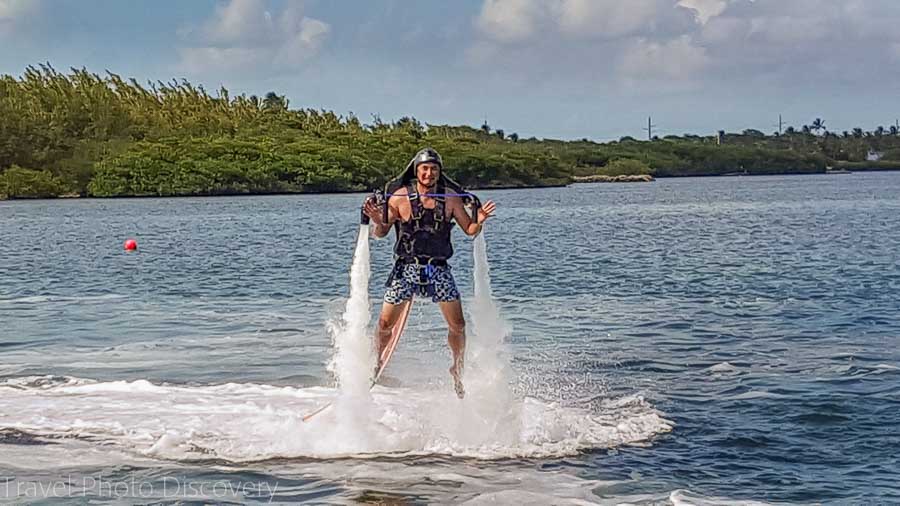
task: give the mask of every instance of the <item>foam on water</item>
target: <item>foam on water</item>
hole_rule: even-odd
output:
[[[749,500],[739,500],[720,497],[708,497],[693,493],[689,491],[680,489],[670,492],[669,499],[673,506],[713,506],[717,505],[746,506],[769,506],[771,503]]]
[[[0,298],[0,305],[47,303],[63,303],[67,302],[88,303],[103,303],[112,300],[125,298],[127,295],[117,294],[105,294],[92,296],[87,295],[73,296],[46,296],[42,295],[36,296],[29,296],[6,298]]]
[[[280,387],[256,384],[229,384],[206,386],[157,385],[144,380],[101,382],[72,378],[55,380],[40,376],[0,382],[0,426],[39,436],[91,441],[142,455],[168,459],[220,458],[232,461],[251,461],[279,458],[361,456],[377,454],[436,454],[487,459],[570,455],[586,449],[611,447],[645,441],[654,435],[670,430],[670,423],[640,397],[630,397],[602,405],[598,411],[555,405],[530,398],[511,402],[505,419],[488,421],[497,409],[493,406],[481,407],[475,400],[459,402],[451,392],[375,387],[370,408],[351,417],[366,429],[355,431],[353,426],[342,425],[342,409],[327,410],[309,422],[302,422],[302,416],[336,395],[335,389],[321,387],[307,388]]]

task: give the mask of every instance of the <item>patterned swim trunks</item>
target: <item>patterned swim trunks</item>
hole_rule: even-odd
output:
[[[426,267],[413,264],[404,264],[399,267],[395,267],[395,271],[389,281],[384,297],[384,301],[391,304],[398,304],[409,299],[414,295],[420,295],[420,291],[422,276],[422,271]],[[433,266],[434,272],[431,278],[431,284],[433,284],[433,294],[431,298],[433,302],[451,302],[459,299],[460,295],[457,288],[449,265],[443,266]]]

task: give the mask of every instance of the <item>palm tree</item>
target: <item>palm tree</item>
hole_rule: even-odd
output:
[[[861,128],[857,127],[852,129],[852,133],[854,137],[858,138],[862,138],[864,134],[863,129]]]
[[[874,133],[876,137],[877,136],[880,137],[884,135],[885,131],[885,129],[883,126],[879,126],[875,129]]]
[[[820,118],[816,118],[812,123],[809,128],[814,131],[818,134],[821,130],[826,130],[825,121]]]
[[[890,135],[895,136],[897,136],[900,131],[896,125],[891,125],[889,131],[890,131]]]

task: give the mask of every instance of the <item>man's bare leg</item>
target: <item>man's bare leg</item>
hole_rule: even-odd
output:
[[[452,365],[449,371],[454,381],[454,388],[458,397],[462,399],[465,394],[462,377],[464,367],[465,349],[466,344],[465,323],[461,302],[460,300],[449,302],[440,302],[441,311],[448,325],[448,344],[452,353]]]
[[[396,304],[391,304],[384,301],[377,328],[377,333],[375,341],[376,347],[376,375],[381,366],[382,354],[390,341],[393,329],[409,301],[409,300]]]

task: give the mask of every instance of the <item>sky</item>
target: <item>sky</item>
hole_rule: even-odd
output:
[[[653,117],[654,135],[711,134],[720,129],[776,131],[779,116],[795,128],[821,117],[832,132],[894,124],[900,116],[900,0],[189,0],[0,0],[0,74],[20,75],[28,65],[48,62],[60,70],[76,67],[146,80],[187,79],[213,91],[224,85],[230,92],[262,95],[271,90],[288,97],[292,107],[327,109],[370,123],[376,115],[386,122],[410,115],[429,124],[489,125],[523,137],[607,140],[625,136],[646,137],[647,116]]]

